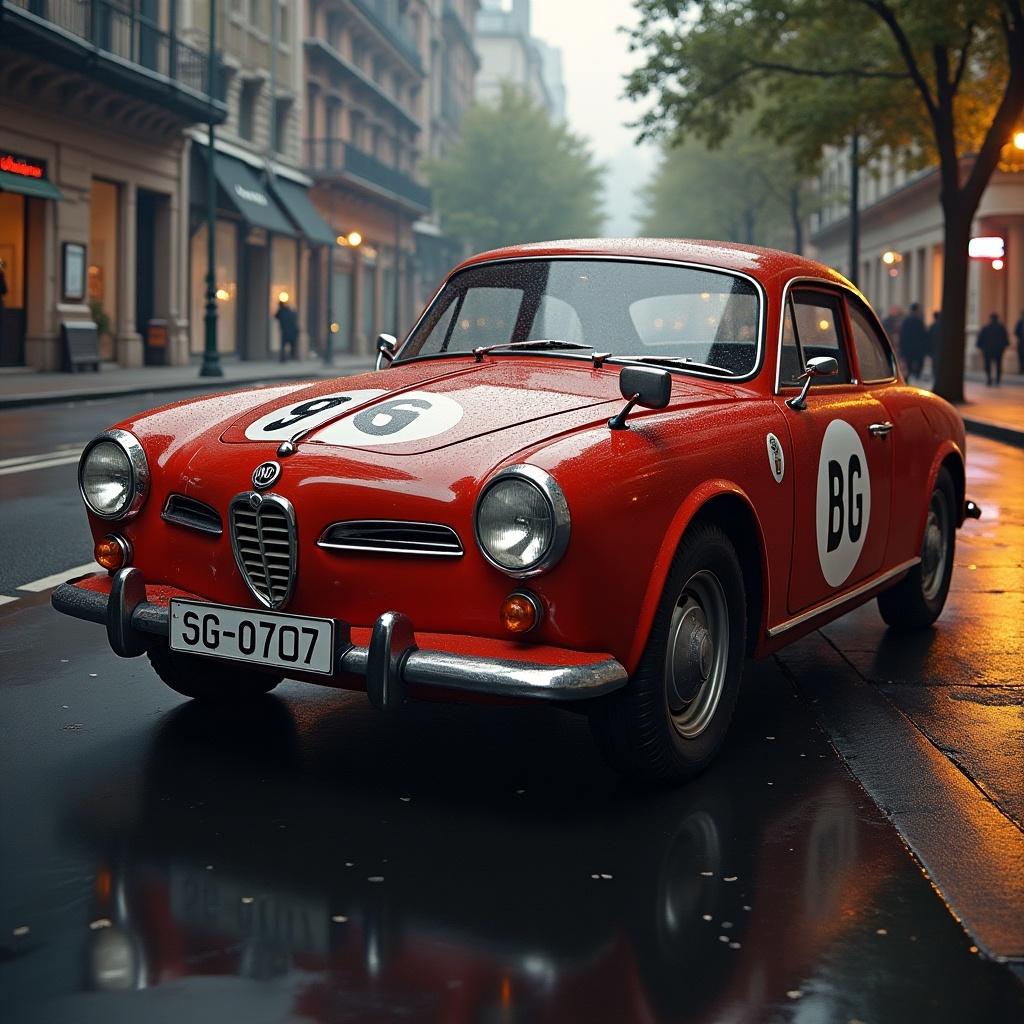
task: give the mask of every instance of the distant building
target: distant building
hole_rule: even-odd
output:
[[[177,6],[146,0],[127,6],[106,0],[57,3],[44,0],[0,0],[0,252],[7,287],[0,324],[0,364],[56,369],[62,364],[61,323],[95,318],[100,325],[100,356],[126,366],[188,360],[188,141],[183,129],[205,120],[223,121],[228,111],[220,98],[212,99],[205,34],[185,32],[171,17]]]
[[[920,302],[928,323],[941,306],[943,253],[943,220],[939,197],[939,173],[937,167],[908,173],[892,155],[860,171],[860,263],[856,275],[859,285],[882,316],[894,305],[905,309],[913,302]],[[973,342],[979,328],[994,311],[1012,328],[1024,308],[1024,169],[1008,165],[994,174],[982,198],[971,235],[1001,237],[1006,251],[1002,261],[970,260],[967,320],[967,362],[975,361]],[[850,156],[846,149],[828,149],[818,187],[826,205],[812,218],[811,239],[817,251],[817,258],[848,275]]]
[[[561,51],[531,37],[531,0],[483,0],[476,20],[477,44],[481,65],[477,80],[477,98],[485,102],[496,98],[505,82],[519,87],[543,105],[555,120],[565,120],[565,91],[561,70]]]
[[[222,354],[247,359],[266,359],[280,351],[280,334],[273,317],[279,302],[284,300],[298,312],[301,331],[300,354],[306,353],[310,334],[324,328],[313,319],[310,264],[334,236],[315,212],[307,193],[313,181],[299,170],[302,162],[303,87],[302,10],[301,0],[218,0],[216,37],[221,60],[221,92],[227,107],[227,120],[217,132],[213,172],[216,182],[216,264],[215,287],[218,317],[218,349]],[[207,263],[207,180],[209,156],[205,129],[193,129],[190,168],[191,263],[190,268],[191,352],[195,357],[203,350]],[[201,37],[208,14],[207,0],[181,0],[184,37]]]

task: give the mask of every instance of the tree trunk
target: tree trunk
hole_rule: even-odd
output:
[[[938,351],[933,355],[935,366],[935,392],[950,402],[959,403],[964,401],[965,340],[969,260],[968,245],[974,210],[967,210],[961,197],[956,197],[943,204],[944,214],[944,238],[941,335]]]
[[[745,243],[751,245],[755,244],[756,222],[756,210],[752,207],[746,207],[743,212]]]
[[[791,187],[789,205],[793,236],[794,253],[802,256],[804,251],[803,228],[800,206],[800,196],[799,185],[795,184]]]

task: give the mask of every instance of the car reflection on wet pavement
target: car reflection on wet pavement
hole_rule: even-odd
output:
[[[880,814],[837,759],[782,676],[769,663],[753,666],[734,731],[721,760],[699,779],[677,791],[646,793],[628,788],[599,763],[583,718],[534,709],[416,705],[389,719],[367,709],[362,699],[289,686],[248,711],[181,705],[158,718],[135,769],[116,744],[106,745],[68,792],[58,794],[57,845],[69,863],[64,906],[54,908],[35,943],[21,950],[22,973],[0,966],[15,1020],[622,1021],[1021,1019],[1024,993],[1001,966],[981,960]]]

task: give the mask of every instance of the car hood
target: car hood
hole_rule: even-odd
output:
[[[559,367],[552,362],[511,357],[479,363],[417,363],[359,377],[319,382],[282,395],[276,395],[234,419],[220,437],[226,443],[265,444],[269,456],[282,441],[304,431],[304,446],[311,450],[325,446],[356,449],[390,455],[420,455],[492,433],[614,401],[620,401],[617,372],[595,371],[588,364]]]

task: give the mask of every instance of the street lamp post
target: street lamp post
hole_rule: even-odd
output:
[[[216,288],[216,182],[214,170],[215,149],[214,92],[216,85],[216,53],[215,46],[216,18],[216,0],[209,0],[209,41],[207,74],[209,106],[207,168],[207,265],[204,326],[204,350],[200,377],[223,377],[217,347],[217,324],[218,318]]]
[[[852,134],[850,145],[850,166],[849,245],[849,279],[855,286],[858,284],[860,239],[859,210],[859,137],[856,131]]]

